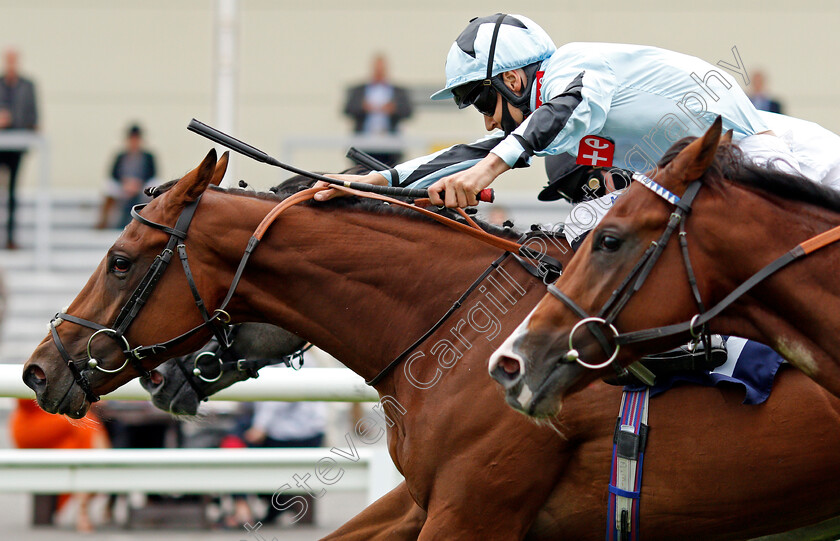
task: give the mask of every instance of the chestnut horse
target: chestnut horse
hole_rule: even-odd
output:
[[[600,384],[577,397],[553,426],[536,424],[508,408],[486,374],[485,360],[543,296],[544,285],[510,256],[494,268],[502,250],[426,220],[406,215],[384,205],[355,205],[350,202],[290,207],[264,236],[228,305],[223,301],[253,231],[278,200],[206,189],[220,174],[212,151],[202,164],[153,201],[121,235],[50,336],[41,343],[24,367],[24,378],[45,410],[79,417],[85,413],[94,394],[107,392],[176,354],[194,350],[206,341],[212,325],[193,301],[200,296],[205,307],[224,306],[233,321],[261,321],[279,325],[320,346],[366,379],[374,379],[388,420],[388,451],[407,481],[338,532],[345,539],[359,539],[379,529],[366,520],[386,522],[388,530],[423,539],[598,539],[605,529],[608,466],[620,390]],[[824,397],[797,373],[789,374],[766,406],[745,408],[734,391],[682,388],[657,400],[650,417],[651,430],[642,507],[642,535],[653,539],[696,538],[738,538],[787,529],[840,514],[838,432],[824,429],[838,422],[837,403]],[[194,294],[184,273],[172,268],[155,278],[152,293],[135,292],[148,268],[165,257],[172,230],[184,237],[178,256],[188,255]],[[442,326],[411,349],[399,367],[378,377],[389,364],[460,299],[462,304]],[[84,325],[88,322],[124,321],[121,312],[135,314],[124,333]],[[187,236],[178,218],[186,207],[196,211]],[[784,411],[802,422],[779,432],[778,421]],[[121,310],[128,300],[142,298],[142,310]],[[356,428],[360,441],[376,432],[376,427]],[[468,296],[463,293],[488,269],[485,278]],[[64,355],[85,361],[69,370]],[[807,458],[800,452],[802,440],[811,443]],[[697,451],[701,441],[708,441],[709,452]],[[132,345],[163,341],[158,347]],[[161,232],[154,223],[172,228]]]
[[[840,396],[840,335],[836,331],[835,314],[840,313],[840,288],[830,274],[840,265],[840,246],[833,246],[840,220],[840,193],[779,169],[751,163],[720,132],[719,119],[701,139],[686,138],[668,151],[652,181],[641,175],[587,237],[564,273],[526,321],[491,358],[490,372],[508,390],[508,402],[534,415],[549,415],[560,406],[563,396],[604,375],[606,368],[587,371],[572,361],[576,355],[589,364],[604,364],[607,353],[623,366],[644,355],[687,342],[709,319],[711,332],[746,337],[768,345],[836,396]],[[597,329],[606,345],[600,345],[582,321],[585,316],[598,316],[587,324]],[[516,404],[514,398],[523,392],[534,397],[526,404]],[[827,236],[809,240],[831,229]],[[689,277],[697,278],[693,287]]]

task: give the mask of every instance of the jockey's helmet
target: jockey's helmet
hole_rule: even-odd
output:
[[[546,32],[537,24],[524,16],[498,13],[494,15],[472,19],[451,46],[446,62],[446,86],[431,96],[434,101],[453,97],[460,109],[474,104],[482,113],[491,115],[496,105],[495,91],[500,93],[506,100],[526,114],[530,113],[530,94],[534,75],[540,63],[551,56],[557,48]],[[501,73],[519,68],[526,68],[526,80],[522,94],[518,96],[509,90],[501,80]]]

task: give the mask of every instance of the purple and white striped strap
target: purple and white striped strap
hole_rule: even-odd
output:
[[[608,497],[608,514],[606,538],[609,541],[635,541],[639,540],[640,514],[640,502],[642,478],[642,471],[647,433],[647,425],[649,398],[649,387],[639,390],[624,390],[614,436],[613,455]]]
[[[658,195],[675,206],[680,200],[680,198],[656,182],[652,179],[641,173],[634,173],[632,177],[634,180],[645,186]]]

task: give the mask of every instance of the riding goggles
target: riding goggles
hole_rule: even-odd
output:
[[[478,111],[484,115],[492,117],[495,114],[497,102],[497,92],[489,80],[483,80],[470,84],[462,85],[451,90],[458,108],[463,109],[471,105],[475,106]]]

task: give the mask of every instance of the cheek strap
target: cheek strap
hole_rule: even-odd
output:
[[[502,95],[502,113],[501,126],[506,136],[510,135],[517,127],[517,125],[511,114],[509,109],[510,103]]]

